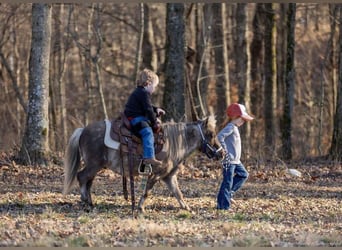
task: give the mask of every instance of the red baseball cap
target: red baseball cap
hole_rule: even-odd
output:
[[[232,103],[234,104],[229,105],[226,111],[227,115],[232,118],[233,117],[240,117],[245,120],[248,121],[250,121],[254,119],[254,118],[247,113],[246,108],[244,105],[236,103]]]

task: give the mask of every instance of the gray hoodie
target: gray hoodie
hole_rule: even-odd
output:
[[[237,126],[232,123],[229,123],[218,133],[217,138],[223,148],[228,154],[230,161],[231,164],[239,164],[242,162],[240,161],[241,155],[241,140],[239,130]]]

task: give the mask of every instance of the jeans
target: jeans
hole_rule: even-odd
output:
[[[153,131],[151,127],[147,125],[148,120],[146,117],[140,116],[136,117],[130,121],[131,125],[134,126],[138,125],[138,123],[143,123],[143,125],[139,127],[141,128],[138,132],[141,136],[142,141],[143,145],[143,158],[145,159],[154,158],[155,156],[154,142],[154,138]]]
[[[217,198],[217,209],[222,209],[226,210],[229,209],[231,201],[230,201],[234,193],[240,189],[247,179],[248,177],[248,173],[243,164],[241,163],[239,164],[224,164],[223,167],[223,178]]]

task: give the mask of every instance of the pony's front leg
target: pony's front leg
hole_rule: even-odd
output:
[[[176,198],[181,208],[189,211],[191,210],[189,206],[185,203],[182,192],[181,191],[179,188],[177,177],[177,175],[175,174],[171,174],[162,179],[166,184],[168,188]]]
[[[147,181],[146,186],[144,193],[141,197],[138,204],[138,209],[141,213],[145,213],[145,208],[144,203],[148,196],[151,190],[157,181],[156,178],[155,179],[153,175],[151,179],[150,177]]]

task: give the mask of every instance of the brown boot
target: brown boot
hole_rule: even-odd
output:
[[[147,158],[149,159],[144,159],[144,161],[142,161],[146,164],[156,165],[154,166],[158,165],[162,165],[162,162],[158,160],[157,160],[154,158]]]

